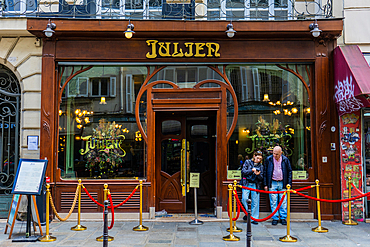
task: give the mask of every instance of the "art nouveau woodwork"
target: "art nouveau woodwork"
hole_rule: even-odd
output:
[[[320,179],[321,189],[320,194],[322,198],[340,198],[339,167],[339,152],[330,150],[331,141],[339,146],[338,134],[330,131],[331,126],[338,128],[338,119],[333,100],[333,75],[332,54],[335,44],[335,38],[341,34],[342,20],[320,20],[321,38],[313,38],[308,27],[311,20],[293,21],[285,21],[233,22],[237,34],[230,40],[224,33],[228,21],[201,22],[193,21],[163,21],[141,20],[135,21],[135,35],[130,41],[124,38],[125,22],[120,20],[53,20],[57,26],[53,39],[45,39],[43,32],[48,21],[44,19],[28,19],[27,28],[29,32],[43,39],[44,46],[42,62],[41,142],[40,158],[46,158],[50,161],[46,172],[53,184],[57,209],[66,212],[77,181],[62,180],[57,167],[57,126],[59,86],[56,71],[59,62],[102,62],[157,63],[159,67],[164,63],[202,63],[208,65],[215,64],[269,62],[282,65],[287,62],[306,62],[315,65],[309,73],[311,78],[305,85],[309,92],[311,108],[311,146],[312,166],[309,170],[309,180],[293,181],[293,189],[313,184],[316,178]],[[141,91],[148,91],[151,97],[147,102],[147,133],[139,126],[147,145],[147,176],[144,185],[144,211],[148,213],[149,207],[155,207],[159,180],[156,171],[156,114],[161,111],[214,111],[217,124],[216,162],[215,188],[218,206],[226,207],[227,191],[226,185],[232,181],[227,181],[227,143],[232,131],[228,132],[225,114],[227,106],[225,101],[227,90],[231,92],[230,84],[224,83],[225,87],[206,89],[201,88],[179,89],[175,84],[171,91],[154,89],[144,84]],[[203,43],[211,42],[219,44],[219,56],[206,57],[159,57],[148,59],[145,55],[153,49],[145,41],[154,39],[165,42],[179,43],[178,50],[184,42]],[[109,181],[110,191],[117,194],[117,198],[122,198],[135,187],[138,181],[125,181]],[[304,211],[315,212],[315,203],[293,196],[292,211]],[[340,219],[340,206],[322,203],[323,219]],[[96,193],[97,198],[102,201],[102,184],[107,181],[88,180],[83,182],[91,192]],[[95,212],[100,210],[86,202],[85,211]],[[261,211],[269,211],[268,204],[264,200],[261,204]],[[137,203],[131,207],[125,210],[137,212]],[[322,157],[327,157],[328,163],[322,163]],[[315,197],[315,191],[311,190],[307,193]],[[155,73],[164,68],[158,67]],[[147,79],[155,74],[148,74]],[[225,72],[219,71],[221,75]]]

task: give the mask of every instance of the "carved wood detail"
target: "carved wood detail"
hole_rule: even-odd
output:
[[[47,133],[49,140],[51,136],[50,125],[47,121],[43,120],[42,127],[44,131],[47,131],[45,132]]]

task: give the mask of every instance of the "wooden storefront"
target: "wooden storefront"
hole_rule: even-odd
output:
[[[314,184],[315,178],[320,180],[321,190],[320,195],[324,198],[340,198],[340,183],[339,152],[330,150],[330,144],[335,143],[339,147],[339,134],[330,130],[333,125],[338,130],[338,118],[333,99],[333,50],[336,45],[336,39],[342,32],[342,19],[319,20],[320,29],[324,31],[319,38],[313,38],[309,28],[310,20],[294,21],[240,21],[232,22],[237,33],[232,39],[225,36],[226,21],[160,21],[142,20],[132,21],[135,25],[135,33],[133,39],[126,39],[123,34],[128,21],[116,20],[88,20],[54,19],[56,26],[54,37],[46,39],[43,32],[47,24],[47,19],[28,19],[27,28],[29,32],[43,39],[41,123],[41,135],[40,158],[47,158],[50,162],[46,173],[51,179],[57,210],[67,213],[74,198],[76,180],[62,179],[58,164],[58,113],[60,98],[63,91],[59,84],[58,64],[67,62],[76,64],[113,63],[128,63],[145,65],[165,66],[171,64],[202,64],[213,67],[220,76],[228,80],[222,65],[237,63],[312,63],[307,84],[311,112],[311,149],[312,166],[308,171],[308,180],[293,180],[293,188]],[[208,175],[203,182],[210,185],[204,196],[206,203],[216,196],[216,204],[226,210],[227,186],[231,181],[227,181],[228,142],[237,121],[238,110],[235,106],[233,122],[229,127],[226,119],[227,111],[227,91],[233,92],[231,96],[236,100],[235,91],[230,84],[224,83],[214,88],[203,88],[200,84],[192,88],[181,88],[171,84],[172,89],[159,89],[148,83],[139,93],[146,91],[147,101],[147,133],[141,128],[141,133],[147,145],[146,154],[146,176],[144,182],[144,212],[148,212],[151,206],[157,211],[170,208],[174,211],[183,212],[185,199],[181,197],[181,187],[168,182],[179,178],[168,176],[160,170],[160,145],[161,135],[158,131],[160,124],[170,116],[184,122],[190,122],[200,116],[207,116],[209,120],[203,123],[211,129],[209,145],[209,160]],[[137,185],[137,180],[99,180],[89,179],[82,182],[99,201],[103,200],[103,185],[106,181],[116,202],[122,201]],[[184,54],[173,52],[162,54],[155,50],[155,41],[170,43],[171,51],[176,51],[177,47],[183,47],[186,42],[194,44],[194,52],[184,49]],[[293,196],[292,212],[315,212],[315,202]],[[340,205],[322,203],[322,219],[340,219],[341,215]],[[137,212],[139,206],[138,196],[134,195],[133,201],[116,211],[127,212]],[[100,212],[103,211],[91,202],[83,195],[82,208],[83,212]],[[263,199],[261,203],[261,211],[269,211],[267,200]],[[177,200],[174,196],[166,202],[166,193],[178,193]],[[183,129],[180,136],[189,139],[187,135],[188,130]],[[219,83],[212,80],[207,80],[203,83]],[[309,195],[314,195],[314,191],[309,191]],[[326,156],[328,162],[323,162]],[[172,184],[170,189],[165,187]]]

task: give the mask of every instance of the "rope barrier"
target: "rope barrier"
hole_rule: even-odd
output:
[[[99,206],[101,207],[105,207],[103,206],[105,205],[101,204],[94,199],[83,185],[83,189],[90,199]]]
[[[363,195],[365,194],[356,187],[355,186],[352,182],[351,185],[356,191],[358,193],[361,195]],[[368,199],[370,199],[370,196],[367,196]]]
[[[285,198],[285,191],[279,203],[274,211],[268,216],[262,219],[255,219],[255,218],[251,216],[251,219],[257,222],[260,222],[265,221],[271,218],[278,210],[281,206]],[[248,214],[244,207],[240,201],[236,192],[237,191],[234,191],[237,201],[238,205],[242,208],[243,212],[247,215]]]
[[[239,185],[238,185],[240,188],[249,190],[258,192],[262,193],[273,194],[281,194],[286,192],[284,191],[268,191],[256,189],[251,188]]]
[[[237,214],[235,218],[232,218],[232,221],[235,221],[239,218],[240,214],[240,206],[241,205],[237,204],[237,208],[238,210]],[[230,206],[229,203],[229,201],[227,204],[228,216],[230,219],[229,206]]]
[[[110,205],[112,217],[111,224],[108,228],[108,230],[111,230],[113,228],[114,222],[114,208],[112,198],[110,193],[108,191],[108,196],[109,200],[111,207]]]
[[[80,186],[77,186],[77,188],[75,194],[74,200],[71,208],[68,214],[65,218],[61,218],[58,214],[55,207],[53,202],[51,192],[49,196],[50,202],[50,203],[55,214],[57,218],[61,221],[66,221],[71,215],[75,207],[77,201],[78,195],[80,188]]]
[[[336,200],[321,199],[317,198],[302,194],[302,193],[292,190],[292,192],[297,194],[303,197],[313,200],[324,202],[332,203],[343,202],[347,202],[361,198],[366,196],[370,196],[370,192],[361,195],[356,197],[346,199]]]
[[[316,185],[311,185],[301,188],[295,189],[295,191],[302,191],[308,189],[314,188]]]
[[[113,205],[114,209],[115,208],[122,206],[125,203],[134,195],[138,188],[138,186],[136,186],[134,190],[131,193],[124,201],[117,205]],[[104,207],[104,205],[95,200],[83,185],[83,189],[90,199],[99,206],[102,207]],[[107,207],[110,209],[112,208],[112,205]]]
[[[132,192],[124,201],[117,205],[113,206],[115,208],[119,207],[126,203],[135,193],[137,190],[139,186],[140,185],[136,186],[134,190]],[[111,206],[107,207],[110,208],[110,207]]]

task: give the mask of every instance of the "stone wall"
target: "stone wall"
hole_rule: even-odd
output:
[[[40,136],[40,119],[41,97],[41,85],[42,51],[42,43],[28,32],[27,33],[26,27],[27,19],[2,19],[0,27],[0,63],[12,70],[19,82],[22,94],[21,101],[20,128],[20,158],[39,158],[39,151],[31,151],[27,149],[27,135]]]

